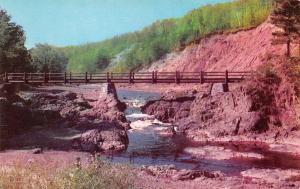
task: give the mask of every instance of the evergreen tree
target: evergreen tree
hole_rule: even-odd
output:
[[[287,44],[287,52],[286,54],[289,58],[291,54],[290,46],[293,41],[299,40],[300,36],[300,1],[298,0],[274,0],[274,9],[271,15],[271,19],[272,23],[282,29],[279,31],[277,31],[273,33],[274,37],[273,43],[276,44]]]
[[[25,41],[24,31],[23,30],[21,26],[15,24],[15,23],[11,22],[11,18],[4,9],[0,9],[0,73],[6,72],[10,72],[25,71],[30,69],[30,57],[28,52],[24,45]]]

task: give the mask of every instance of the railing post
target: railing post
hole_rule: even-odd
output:
[[[90,80],[92,80],[92,73],[90,73]]]
[[[69,83],[71,83],[72,77],[72,72],[70,72],[69,75]]]
[[[178,84],[180,83],[180,73],[181,72],[177,71],[175,73],[175,83]]]
[[[227,86],[229,81],[228,78],[229,80],[228,75],[228,70],[226,70],[225,73],[225,83]]]
[[[8,77],[8,73],[6,71],[5,73],[5,77],[4,75],[5,79],[5,82],[8,83],[9,81]]]
[[[64,72],[64,82],[66,85],[67,81],[67,74],[68,73]]]
[[[225,81],[224,92],[228,92],[229,90],[229,81],[228,74],[228,70],[226,70],[225,73]]]
[[[24,83],[27,83],[27,78],[26,77],[27,75],[25,71],[24,74]]]
[[[200,74],[200,84],[203,84],[204,82],[204,73],[201,69]]]
[[[132,72],[130,70],[129,77],[129,81],[128,79],[130,85],[132,82]]]
[[[85,83],[86,83],[90,82],[88,80],[88,72],[86,72],[85,75]]]
[[[44,83],[47,83],[47,74],[48,73],[44,72]]]
[[[110,83],[110,75],[108,71],[106,74],[106,77],[107,83]]]
[[[156,83],[155,82],[155,73],[156,72],[152,71],[152,84]]]
[[[132,83],[136,82],[135,81],[135,74],[136,73],[132,72]]]

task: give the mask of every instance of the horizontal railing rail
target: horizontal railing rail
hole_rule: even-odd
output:
[[[183,83],[227,83],[240,82],[248,78],[253,77],[253,72],[236,72],[222,71],[206,72],[202,71],[198,72],[158,72],[154,71],[152,72],[131,72],[117,73],[113,72],[99,73],[74,73],[70,72],[58,73],[8,73],[0,74],[1,82],[14,83],[20,82],[27,83],[105,83],[109,82],[118,83],[178,83],[176,84]]]

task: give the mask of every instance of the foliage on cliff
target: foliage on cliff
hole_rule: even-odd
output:
[[[239,0],[236,1],[201,7],[190,12],[184,17],[176,19],[167,19],[156,22],[140,31],[119,36],[97,43],[92,43],[79,46],[71,46],[60,49],[69,57],[68,70],[80,72],[85,71],[89,71],[93,72],[103,70],[110,64],[109,68],[118,71],[125,71],[137,69],[147,66],[171,51],[180,50],[190,44],[198,41],[202,38],[208,35],[219,32],[233,31],[255,27],[266,20],[271,10],[272,5],[271,0]]]
[[[11,21],[11,17],[8,15],[6,11],[0,8],[0,73],[3,73],[5,71],[16,71],[27,70],[31,67],[29,65],[30,57],[27,50],[24,45],[25,39],[24,32],[22,28],[22,27]]]

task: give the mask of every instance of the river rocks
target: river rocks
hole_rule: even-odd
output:
[[[189,126],[189,129],[203,128],[203,129],[207,128],[213,135],[217,136],[236,135],[245,133],[258,131],[259,132],[264,131],[268,126],[259,112],[252,111],[253,102],[251,98],[247,93],[245,88],[241,87],[232,92],[215,94],[214,96],[208,96],[204,98],[202,95],[196,98],[191,105],[190,109],[189,122],[197,123]],[[179,127],[183,132],[186,128],[184,125],[180,125]]]
[[[191,180],[195,179],[199,177],[212,178],[217,178],[222,177],[225,175],[220,172],[216,171],[212,171],[196,170],[192,170],[180,169],[182,170],[177,169],[174,165],[166,165],[162,166],[146,166],[142,167],[142,170],[148,174],[152,175],[153,176],[166,178],[170,178],[175,181],[181,180],[179,181]]]
[[[46,92],[34,94],[31,98],[31,104],[35,111],[42,112],[48,112],[49,122],[56,120],[59,120],[66,125],[82,132],[81,136],[73,141],[74,147],[78,148],[81,150],[92,152],[99,151],[118,151],[126,149],[128,142],[126,131],[129,127],[129,122],[128,124],[123,112],[120,111],[127,107],[117,99],[114,98],[114,95],[107,95],[100,93],[100,97],[94,101],[86,100],[83,95],[67,91],[63,92],[60,92],[56,94]],[[51,120],[50,112],[53,115]]]
[[[170,98],[170,94],[168,99],[163,98],[157,101],[151,101],[142,108],[143,111],[154,116],[161,121],[168,122],[173,121],[177,125],[179,132],[184,133],[189,139],[211,140],[215,140],[228,137],[239,136],[245,136],[255,140],[259,138],[263,140],[270,137],[276,140],[284,137],[295,124],[295,113],[293,110],[293,96],[292,87],[288,84],[279,84],[278,78],[271,84],[264,81],[265,80],[252,81],[236,86],[229,92],[217,92],[212,95],[201,93],[193,94],[194,97],[189,96],[184,97],[180,96],[179,98],[174,95]]]
[[[128,142],[126,130],[130,128],[123,111],[127,106],[116,98],[115,94],[104,94],[99,92],[99,90],[89,89],[78,86],[56,86],[38,87],[34,89],[23,91],[19,91],[17,95],[13,92],[18,91],[9,86],[3,93],[3,97],[0,97],[0,107],[2,124],[8,124],[10,129],[14,131],[15,135],[18,131],[22,131],[36,125],[47,127],[52,127],[64,129],[72,128],[77,133],[83,133],[80,135],[76,135],[69,139],[69,145],[71,145],[73,140],[77,149],[91,152],[98,151],[118,151],[126,149]],[[10,98],[7,97],[8,91]],[[12,99],[11,96],[16,96]]]
[[[158,119],[164,122],[172,122],[189,116],[190,108],[191,104],[194,99],[194,97],[181,97],[170,100],[166,99],[163,99],[159,101],[150,101],[140,109],[144,112],[148,114],[153,115]]]
[[[172,180],[182,180],[180,181],[188,180],[192,180],[199,177],[212,178],[217,178],[223,176],[225,176],[220,172],[216,172],[218,171],[213,172],[198,170],[186,170],[184,169],[177,172],[177,173],[172,176]]]
[[[58,94],[58,98],[62,100],[73,100],[77,99],[77,94],[72,92],[66,91],[64,92],[62,92]]]
[[[124,105],[116,99],[109,95],[105,96],[101,96],[97,101],[93,102],[89,102],[81,96],[69,91],[65,91],[55,94],[48,92],[44,92],[32,94],[23,94],[24,98],[28,98],[32,108],[39,116],[39,120],[43,119],[49,123],[54,122],[58,122],[69,121],[71,125],[76,126],[81,125],[88,124],[87,119],[91,122],[96,119],[100,119],[108,121],[117,121],[124,122],[124,127],[127,127],[125,115],[119,110],[124,110]]]
[[[91,152],[100,151],[120,151],[126,149],[128,143],[128,139],[125,131],[124,130],[107,128],[106,129],[100,128],[98,129],[88,130],[80,136],[79,143],[80,146],[82,150]]]

